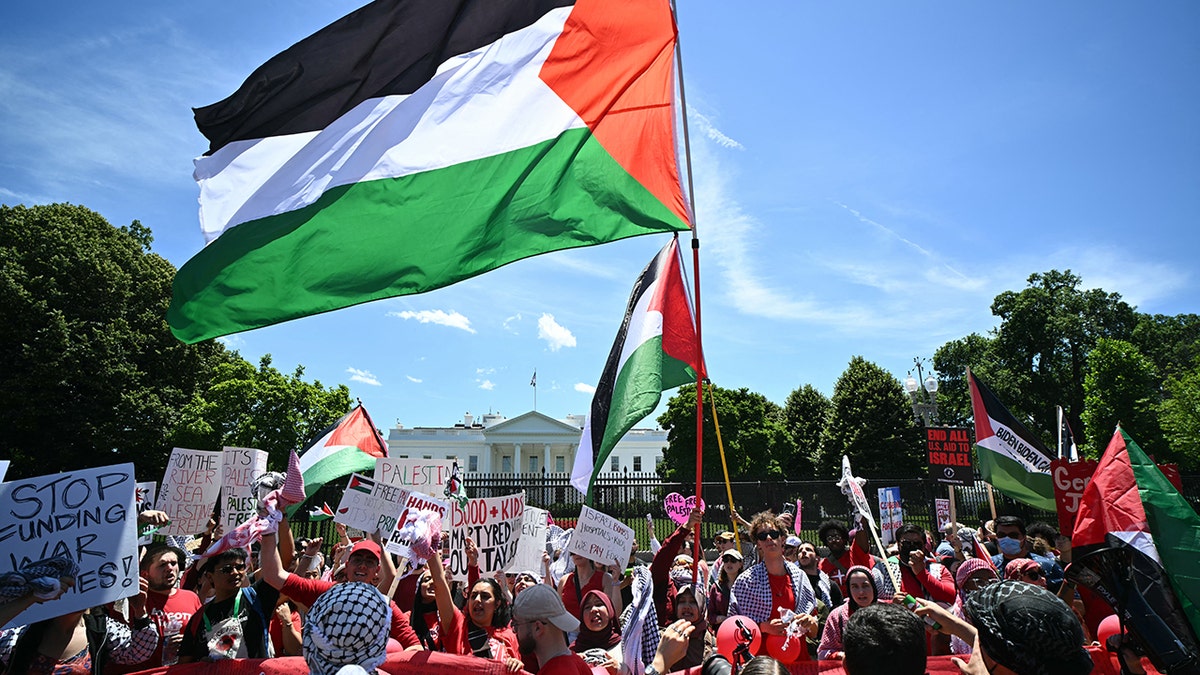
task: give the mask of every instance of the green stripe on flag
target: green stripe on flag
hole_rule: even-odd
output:
[[[176,275],[168,319],[175,336],[189,343],[379,299],[434,290],[536,254],[614,241],[643,234],[688,230],[683,222],[623,169],[586,129],[576,129],[530,147],[445,168],[401,177],[363,182],[329,189],[317,202],[301,209],[238,225],[224,233],[185,264]]]
[[[1002,454],[976,444],[977,463],[981,476],[997,490],[1010,497],[1040,510],[1055,512],[1057,507],[1054,498],[1052,478],[1048,473],[1031,472],[1022,464]]]
[[[376,464],[376,458],[363,452],[358,447],[346,446],[321,459],[303,474],[305,486],[306,498],[311,496],[319,488],[329,482],[349,475],[353,473],[366,473],[373,472]]]

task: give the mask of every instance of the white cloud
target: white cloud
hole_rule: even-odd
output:
[[[691,110],[689,115],[698,130],[707,138],[722,147],[741,150],[745,147],[737,141],[727,136],[713,125],[710,119],[698,112]]]
[[[417,378],[410,375],[406,375],[406,379],[413,383],[417,383],[418,384],[423,382],[423,379]]]
[[[224,345],[227,349],[236,350],[243,348],[246,344],[245,338],[240,335],[228,335],[216,338],[216,341]]]
[[[589,394],[594,394],[596,389],[594,386],[584,383],[580,382],[575,384],[574,387],[575,391],[582,393]]]
[[[544,312],[538,320],[538,338],[547,341],[550,351],[557,351],[563,347],[576,347],[576,339],[570,330],[558,324],[555,320],[553,315]]]
[[[495,389],[495,384],[487,379],[481,381],[477,380],[479,383],[479,388],[484,390],[491,391]]]
[[[381,386],[381,382],[377,379],[375,375],[368,371],[349,367],[345,371],[351,374],[350,380],[373,386]]]
[[[476,375],[481,375],[494,374],[497,370],[494,368],[476,368]]]
[[[517,314],[505,318],[502,324],[503,329],[514,334],[518,334],[517,330],[512,325],[522,320],[522,315],[518,312]]]
[[[388,312],[388,316],[392,316],[407,320],[414,319],[421,323],[432,323],[462,330],[473,334],[477,332],[470,327],[470,319],[454,310],[448,312],[440,310],[432,310]]]

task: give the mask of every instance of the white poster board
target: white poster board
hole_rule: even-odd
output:
[[[610,565],[615,564],[624,568],[627,564],[636,537],[633,529],[613,517],[584,505],[571,538],[567,552],[576,554],[601,564]]]
[[[221,488],[221,522],[226,532],[231,530],[248,519],[256,513],[257,500],[253,487],[254,480],[266,472],[268,452],[256,449],[225,446],[222,451]]]
[[[534,507],[526,506],[521,525],[521,534],[515,554],[506,571],[513,573],[518,573],[524,571],[536,571],[539,579],[544,572],[542,558],[546,551],[546,544],[548,528],[547,511]]]
[[[154,509],[157,490],[157,482],[137,482],[135,486],[135,509],[138,514],[144,511]],[[139,546],[149,545],[153,539],[153,535],[159,528],[153,525],[139,526],[139,532],[147,532],[138,539]]]
[[[374,476],[374,480],[387,484],[401,487],[414,491],[436,496],[441,496],[451,474],[454,460],[377,458]],[[460,465],[460,473],[464,469]]]
[[[521,536],[521,526],[524,510],[524,493],[499,497],[477,498],[469,499],[464,509],[456,503],[450,503],[450,558],[445,562],[448,571],[453,575],[453,579],[464,581],[468,579],[465,546],[466,539],[470,537],[479,549],[478,563],[482,577],[489,577],[505,570],[515,553]]]
[[[903,514],[899,487],[878,488],[878,495],[880,518],[881,538],[882,544],[887,545],[895,541],[895,532],[903,522]]]
[[[35,604],[12,620],[8,625],[21,625],[103,604],[137,593],[138,563],[134,465],[126,464],[54,474],[0,484],[0,513],[5,514],[0,530],[0,574],[15,571],[31,563],[50,557],[69,556],[79,565],[74,587],[58,600]]]
[[[369,534],[379,533],[385,536],[394,529],[398,515],[405,509],[403,504],[408,498],[408,491],[398,487],[388,485],[366,477],[360,474],[351,474],[341,500],[335,511],[334,521]]]
[[[222,453],[182,448],[174,448],[167,465],[158,497],[159,509],[167,514],[171,522],[157,533],[164,535],[189,535],[204,531],[217,501],[220,488]]]
[[[385,548],[388,552],[412,561],[415,557],[411,550],[411,543],[401,531],[405,525],[409,511],[430,511],[438,513],[441,518],[441,530],[444,537],[449,535],[450,527],[450,502],[419,492],[410,492],[401,488],[392,488],[404,491],[403,507],[391,530],[386,533],[387,537]]]
[[[938,532],[942,531],[949,526],[951,517],[950,510],[950,500],[947,498],[935,498],[935,510]]]

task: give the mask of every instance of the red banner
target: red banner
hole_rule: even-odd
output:
[[[1091,479],[1097,465],[1097,460],[1084,460],[1074,463],[1064,459],[1056,459],[1051,462],[1051,472],[1054,488],[1059,528],[1060,532],[1069,536],[1073,530],[1079,506],[1079,501],[1086,486]],[[1166,464],[1157,466],[1178,490],[1182,490],[1181,478],[1176,464]]]

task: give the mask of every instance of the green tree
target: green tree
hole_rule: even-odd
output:
[[[1052,438],[1056,432],[1056,406],[1063,405],[1076,433],[1087,438],[1091,434],[1080,418],[1084,405],[1084,381],[1089,353],[1100,338],[1129,339],[1137,322],[1136,311],[1117,294],[1098,289],[1080,289],[1080,278],[1069,271],[1052,271],[1028,277],[1028,287],[1018,292],[1007,291],[996,296],[991,312],[1001,320],[991,347],[994,371],[987,381],[1010,410],[1044,438]]]
[[[1182,470],[1193,471],[1200,469],[1200,357],[1192,360],[1191,369],[1168,378],[1164,384],[1164,389],[1167,395],[1160,408],[1160,421],[1166,445],[1171,449],[1167,457],[1179,463]]]
[[[173,265],[150,251],[150,231],[137,222],[118,229],[90,209],[66,203],[31,207],[0,206],[0,326],[0,445],[12,458],[10,476],[17,477],[131,461],[143,468],[165,463],[166,437],[178,412],[215,365],[229,358],[222,345],[212,342],[190,346],[175,340],[164,320],[174,273]]]
[[[908,397],[899,381],[889,373],[860,356],[854,356],[836,384],[831,402],[832,409],[815,468],[817,475],[834,478],[840,471],[842,455],[848,455],[857,475],[876,478],[907,478],[924,474],[925,459],[921,430],[914,417]]]
[[[788,477],[812,475],[812,461],[819,454],[820,445],[832,406],[830,400],[822,393],[810,384],[806,384],[790,393],[785,403],[783,414],[784,424],[796,453],[788,460],[784,460],[784,475]]]
[[[1165,450],[1158,418],[1160,399],[1159,386],[1160,380],[1150,359],[1141,354],[1137,347],[1127,341],[1101,338],[1088,355],[1088,370],[1085,380],[1085,405],[1082,416],[1089,433],[1084,443],[1076,442],[1088,457],[1099,457],[1107,446],[1118,423],[1129,433],[1146,452],[1162,458]]]
[[[340,385],[326,389],[319,381],[308,383],[303,380],[303,366],[298,366],[290,376],[273,367],[270,355],[264,355],[257,369],[243,359],[221,364],[214,371],[211,382],[182,409],[179,422],[171,436],[172,445],[202,449],[217,449],[223,446],[252,447],[268,452],[270,467],[281,470],[286,468],[289,451],[300,449],[307,440],[348,412],[351,404],[348,387]]]
[[[1157,371],[1163,378],[1189,371],[1200,355],[1200,314],[1182,314],[1174,316],[1155,314],[1139,314],[1136,326],[1130,341],[1146,356],[1152,361]]]
[[[704,405],[703,459],[705,476],[720,476],[721,461],[709,394],[715,399],[725,457],[731,480],[775,480],[783,477],[783,466],[794,452],[787,431],[784,427],[782,409],[759,393],[743,388],[734,390],[717,387],[706,387]],[[664,451],[662,474],[666,480],[690,484],[695,482],[696,413],[695,385],[683,385],[668,402],[667,409],[656,421],[668,434],[668,446]]]

